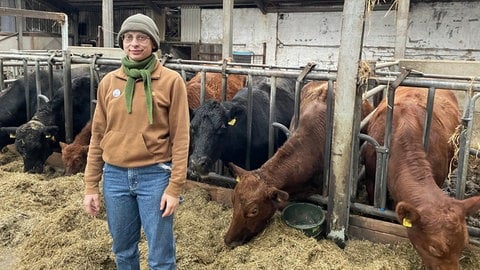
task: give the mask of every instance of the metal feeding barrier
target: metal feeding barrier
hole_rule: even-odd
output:
[[[191,74],[201,73],[201,103],[205,100],[206,72],[222,73],[223,100],[225,100],[228,74],[240,74],[247,75],[249,94],[247,121],[247,152],[250,154],[252,113],[252,77],[257,76],[269,77],[272,83],[271,90],[271,97],[276,96],[276,78],[290,78],[296,80],[294,113],[295,123],[298,123],[301,87],[304,82],[312,80],[328,81],[327,118],[324,169],[323,175],[317,177],[323,182],[321,194],[312,195],[309,200],[325,207],[330,200],[345,194],[328,194],[329,186],[335,181],[335,177],[330,177],[332,164],[331,158],[334,114],[334,85],[337,79],[336,70],[318,68],[313,62],[301,67],[289,67],[227,62],[216,62],[173,59],[168,55],[163,55],[160,60],[162,64],[179,72],[186,82]],[[429,148],[428,136],[435,89],[442,88],[465,93],[465,108],[462,116],[457,174],[456,199],[464,199],[469,155],[479,155],[478,150],[470,148],[472,136],[475,105],[480,96],[480,79],[466,76],[453,76],[423,73],[413,70],[402,69],[397,61],[385,63],[370,63],[373,67],[368,76],[359,87],[364,87],[365,91],[356,91],[362,100],[372,100],[381,93],[389,92],[392,98],[394,89],[399,85],[423,87],[428,89],[427,115],[423,131],[424,145],[425,149]],[[72,65],[81,64],[89,64],[91,80],[99,80],[96,69],[100,65],[109,65],[120,66],[120,58],[103,57],[101,53],[88,55],[68,51],[38,52],[19,51],[13,52],[0,52],[0,70],[3,74],[5,67],[12,66],[23,69],[24,76],[29,76],[29,70],[47,69],[51,73],[55,68],[64,71],[66,128],[67,140],[72,140],[71,81],[70,83]],[[356,200],[357,186],[364,173],[360,160],[361,146],[357,145],[353,148],[359,151],[352,154],[358,168],[351,172],[349,202],[350,211],[377,218],[396,220],[394,211],[386,209],[387,194],[386,181],[389,143],[387,138],[382,146],[367,134],[358,134],[357,143],[362,140],[373,145],[377,152],[377,167],[374,206]],[[219,161],[215,171],[209,172],[207,179],[189,178],[214,185],[234,188],[236,181],[223,171],[223,164]],[[289,134],[289,129],[278,125],[275,121],[275,115],[270,113],[269,126],[269,156],[274,155],[273,140],[275,129]],[[468,226],[469,234],[475,238],[480,237],[480,228]],[[356,117],[359,130],[367,124],[372,114],[363,119]],[[391,133],[391,111],[388,111],[386,131],[386,139]],[[91,92],[91,111],[93,115],[96,91],[92,82]],[[393,111],[393,100],[388,99],[389,105]],[[471,242],[480,244],[479,240],[471,238]],[[276,104],[272,103],[270,109],[272,113]],[[27,115],[33,114],[27,107]],[[29,98],[27,92],[24,97]],[[250,164],[247,157],[246,164]],[[5,83],[2,78],[1,85]],[[54,89],[49,89],[52,94]]]

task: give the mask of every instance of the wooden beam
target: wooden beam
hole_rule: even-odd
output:
[[[349,222],[348,234],[350,239],[354,239],[367,240],[377,243],[384,243],[407,242],[409,241],[406,230],[403,226],[393,223],[374,219],[356,215],[350,215]]]
[[[3,16],[9,16],[24,17],[33,18],[48,19],[57,21],[63,23],[65,22],[65,17],[66,17],[64,13],[51,12],[21,9],[13,8],[0,7],[0,15]]]
[[[70,4],[64,0],[48,1],[43,0],[42,3],[43,4],[53,9],[56,9],[66,13],[78,13],[79,10],[75,7]]]

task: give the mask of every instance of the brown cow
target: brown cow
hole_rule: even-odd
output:
[[[60,141],[61,150],[62,154],[62,159],[65,169],[65,175],[72,175],[81,172],[85,170],[88,149],[90,141],[91,133],[91,121],[89,121],[75,137],[73,143],[69,144]]]
[[[435,96],[432,123],[429,136],[429,151],[425,153],[422,141],[426,110],[427,89],[400,87],[396,89],[388,166],[387,185],[389,193],[396,205],[397,220],[407,228],[408,237],[422,259],[423,263],[427,269],[459,269],[459,260],[461,253],[468,243],[468,234],[466,226],[465,216],[474,214],[480,207],[480,196],[462,200],[457,200],[446,195],[440,188],[448,174],[450,161],[453,156],[453,146],[448,142],[460,122],[460,115],[456,98],[452,91],[438,89]],[[383,145],[387,104],[384,100],[371,118],[367,133]],[[372,199],[374,180],[376,155],[372,146],[368,145],[365,149],[364,155],[369,196]]]
[[[205,100],[212,99],[222,101],[222,74],[220,73],[207,72],[205,78]],[[201,103],[200,99],[201,87],[201,73],[197,73],[193,78],[188,81],[186,85],[187,89],[187,96],[190,109],[194,109],[199,107]],[[242,88],[246,86],[246,80],[247,76],[238,74],[227,74],[226,100],[231,100],[236,93]]]
[[[258,169],[251,171],[247,171],[231,163],[229,165],[237,177],[237,181],[232,198],[233,202],[233,216],[228,230],[224,238],[226,245],[233,247],[246,243],[266,227],[269,219],[273,216],[277,209],[281,209],[293,194],[300,198],[318,192],[320,183],[314,180],[314,176],[323,174],[323,165],[327,115],[327,107],[326,100],[328,85],[324,82],[313,81],[302,87],[299,125],[292,135],[272,157]]]

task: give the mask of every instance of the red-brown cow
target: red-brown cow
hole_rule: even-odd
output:
[[[222,73],[217,73],[207,72],[205,78],[205,100],[214,99],[218,101],[222,101]],[[197,73],[193,78],[188,81],[186,85],[187,89],[187,96],[190,109],[194,109],[199,107],[201,103],[200,99],[201,87],[201,73]],[[246,75],[232,74],[228,74],[227,80],[226,95],[226,100],[231,100],[236,93],[241,89],[246,86]]]
[[[447,90],[436,90],[432,121],[429,137],[429,146],[427,154],[424,150],[422,139],[426,111],[427,89],[400,87],[396,89],[388,166],[387,185],[389,193],[396,205],[395,209],[398,221],[407,228],[408,237],[422,259],[423,263],[427,269],[459,269],[459,259],[463,250],[468,243],[468,234],[465,220],[466,216],[474,214],[480,207],[480,196],[462,200],[457,200],[446,195],[440,188],[448,175],[450,161],[453,156],[453,146],[448,142],[460,122],[458,105],[454,94]],[[382,145],[384,141],[384,137],[387,103],[383,101],[371,119],[368,128],[368,134],[377,140]],[[365,149],[364,155],[369,196],[372,199],[374,180],[376,155],[372,146],[368,145]]]
[[[91,121],[89,121],[75,137],[73,143],[69,144],[60,141],[61,150],[62,154],[62,159],[65,169],[65,175],[72,175],[81,172],[85,171],[86,162],[90,140],[91,134]]]
[[[247,171],[231,163],[229,165],[237,177],[237,181],[232,198],[233,202],[233,216],[228,230],[224,238],[226,245],[233,247],[246,243],[266,227],[269,219],[273,216],[277,209],[281,209],[292,195],[304,197],[312,193],[318,192],[320,183],[313,181],[316,175],[323,174],[323,165],[327,115],[327,106],[326,102],[328,85],[324,82],[314,81],[305,85],[302,89],[299,122],[298,128],[294,131],[292,135],[264,165],[254,171]],[[364,109],[372,110],[368,102],[364,104]]]

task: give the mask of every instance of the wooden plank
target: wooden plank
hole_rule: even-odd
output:
[[[479,76],[478,71],[480,68],[480,62],[474,61],[466,61],[444,60],[434,60],[412,59],[401,59],[399,62],[399,66],[416,70],[424,73],[433,74],[449,75],[466,76]]]
[[[360,239],[365,240],[369,240],[373,242],[388,243],[403,241],[409,241],[407,235],[406,229],[402,226],[398,224],[393,223],[355,215],[350,215],[349,224],[349,228],[348,233],[350,238]]]
[[[20,9],[14,8],[0,7],[0,15],[3,16],[10,16],[23,17],[32,18],[47,19],[54,20],[58,22],[64,23],[66,18],[66,14],[62,13],[33,10]]]
[[[409,242],[408,238],[401,237],[383,232],[373,230],[350,225],[348,231],[349,239],[353,239],[366,240],[376,243],[389,244],[401,242]]]

